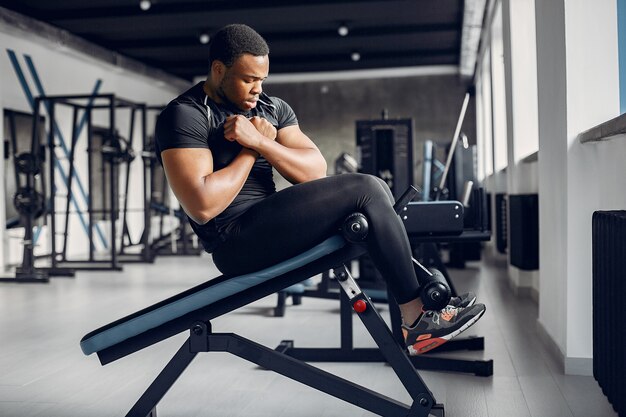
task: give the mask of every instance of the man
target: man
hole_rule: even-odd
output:
[[[207,252],[212,253],[214,263],[223,274],[238,275],[262,269],[300,254],[336,233],[344,218],[355,211],[364,212],[372,225],[366,242],[371,257],[392,291],[401,309],[408,349],[413,354],[423,353],[445,342],[477,321],[486,310],[482,304],[473,305],[475,298],[472,293],[454,301],[443,311],[422,313],[423,304],[419,298],[419,287],[412,264],[410,246],[402,223],[393,210],[393,197],[383,181],[369,175],[351,174],[326,177],[326,163],[318,148],[300,129],[294,111],[283,100],[263,94],[262,84],[269,74],[269,49],[263,38],[250,27],[238,24],[225,26],[212,37],[209,53],[210,71],[207,80],[198,84],[171,102],[159,117],[156,130],[156,149],[170,185]],[[279,192],[275,190],[272,167],[295,185]]]

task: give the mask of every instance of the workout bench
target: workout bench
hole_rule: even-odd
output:
[[[84,336],[80,343],[85,355],[96,353],[103,366],[181,332],[188,331],[189,337],[128,413],[126,417],[156,417],[156,405],[199,352],[228,352],[381,416],[396,417],[444,417],[444,405],[438,404],[412,364],[403,347],[398,343],[370,300],[360,289],[343,264],[365,253],[363,245],[349,242],[340,233],[297,256],[264,270],[236,277],[222,276],[211,280],[98,329]],[[407,405],[307,364],[299,360],[232,333],[213,333],[210,320],[295,284],[306,278],[333,268],[346,296],[412,399],[412,403]],[[414,193],[408,193],[395,205],[401,209],[412,198]]]

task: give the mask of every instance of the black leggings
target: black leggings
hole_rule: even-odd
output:
[[[273,194],[250,208],[231,225],[225,239],[213,253],[214,263],[221,272],[230,275],[240,275],[268,267],[293,257],[309,249],[338,232],[340,225],[347,216],[356,211],[362,212],[368,219],[369,231],[366,241],[370,257],[388,285],[397,302],[402,304],[419,297],[419,287],[411,259],[411,250],[404,226],[393,208],[393,197],[387,185],[377,177],[361,174],[342,174],[292,186]]]

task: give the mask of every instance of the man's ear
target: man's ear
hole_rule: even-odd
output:
[[[225,65],[222,61],[218,60],[214,60],[212,64],[211,65],[211,72],[216,75],[221,79],[224,75],[226,70],[226,66]]]

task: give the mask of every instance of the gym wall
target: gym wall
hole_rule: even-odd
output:
[[[32,113],[31,99],[43,93],[47,95],[112,94],[127,100],[152,105],[164,105],[188,86],[187,82],[173,77],[157,79],[152,78],[149,73],[143,74],[128,68],[134,66],[139,71],[147,69],[139,64],[127,62],[122,66],[93,57],[106,55],[94,45],[94,53],[90,53],[88,44],[80,51],[67,45],[66,40],[77,42],[67,36],[54,38],[59,33],[44,33],[45,37],[34,35],[32,30],[23,29],[23,25],[12,25],[5,20],[0,20],[0,108]],[[142,179],[140,129],[139,117],[136,118],[134,151],[139,156],[131,166],[129,207],[143,209]],[[9,238],[6,228],[5,204],[0,204],[0,224],[2,228],[2,238],[0,242],[0,265],[19,262],[21,258],[21,246],[18,238]],[[87,236],[75,215],[69,226],[73,232],[67,254],[84,252],[88,245]],[[84,184],[86,180],[86,130],[84,128],[76,149],[76,167],[78,176]],[[69,147],[72,121],[70,111],[57,113],[57,119],[62,135]],[[49,238],[44,227],[38,241],[37,253],[49,253]],[[121,112],[116,125],[122,135],[127,136],[130,128],[128,116],[122,117]],[[93,126],[108,126],[107,112],[96,111],[93,118]],[[0,170],[3,174],[3,179],[0,183],[0,194],[5,195],[5,160],[0,157]],[[146,132],[152,133],[157,112],[149,112]],[[137,209],[129,218],[131,229],[134,222],[141,222],[143,214]],[[86,210],[86,204],[78,189],[73,187],[77,203]],[[0,132],[4,132],[3,120],[0,116]],[[138,230],[131,230],[131,235],[142,232]],[[47,112],[42,109],[42,115],[48,118]],[[66,193],[66,189],[60,189],[57,193]],[[117,57],[120,62],[124,59]]]
[[[384,77],[364,79],[303,82],[273,82],[271,75],[263,89],[270,95],[277,96],[287,101],[295,111],[302,129],[318,146],[326,159],[329,169],[329,175],[333,173],[334,160],[344,151],[356,157],[356,120],[380,119],[383,109],[387,110],[389,119],[404,118],[412,118],[414,122],[414,144],[415,181],[418,186],[422,184],[421,165],[423,158],[423,144],[425,140],[432,140],[441,145],[449,144],[452,138],[467,87],[457,74],[416,75],[399,77]],[[462,131],[468,136],[470,144],[476,144],[476,135],[474,102],[472,98],[468,107]]]

